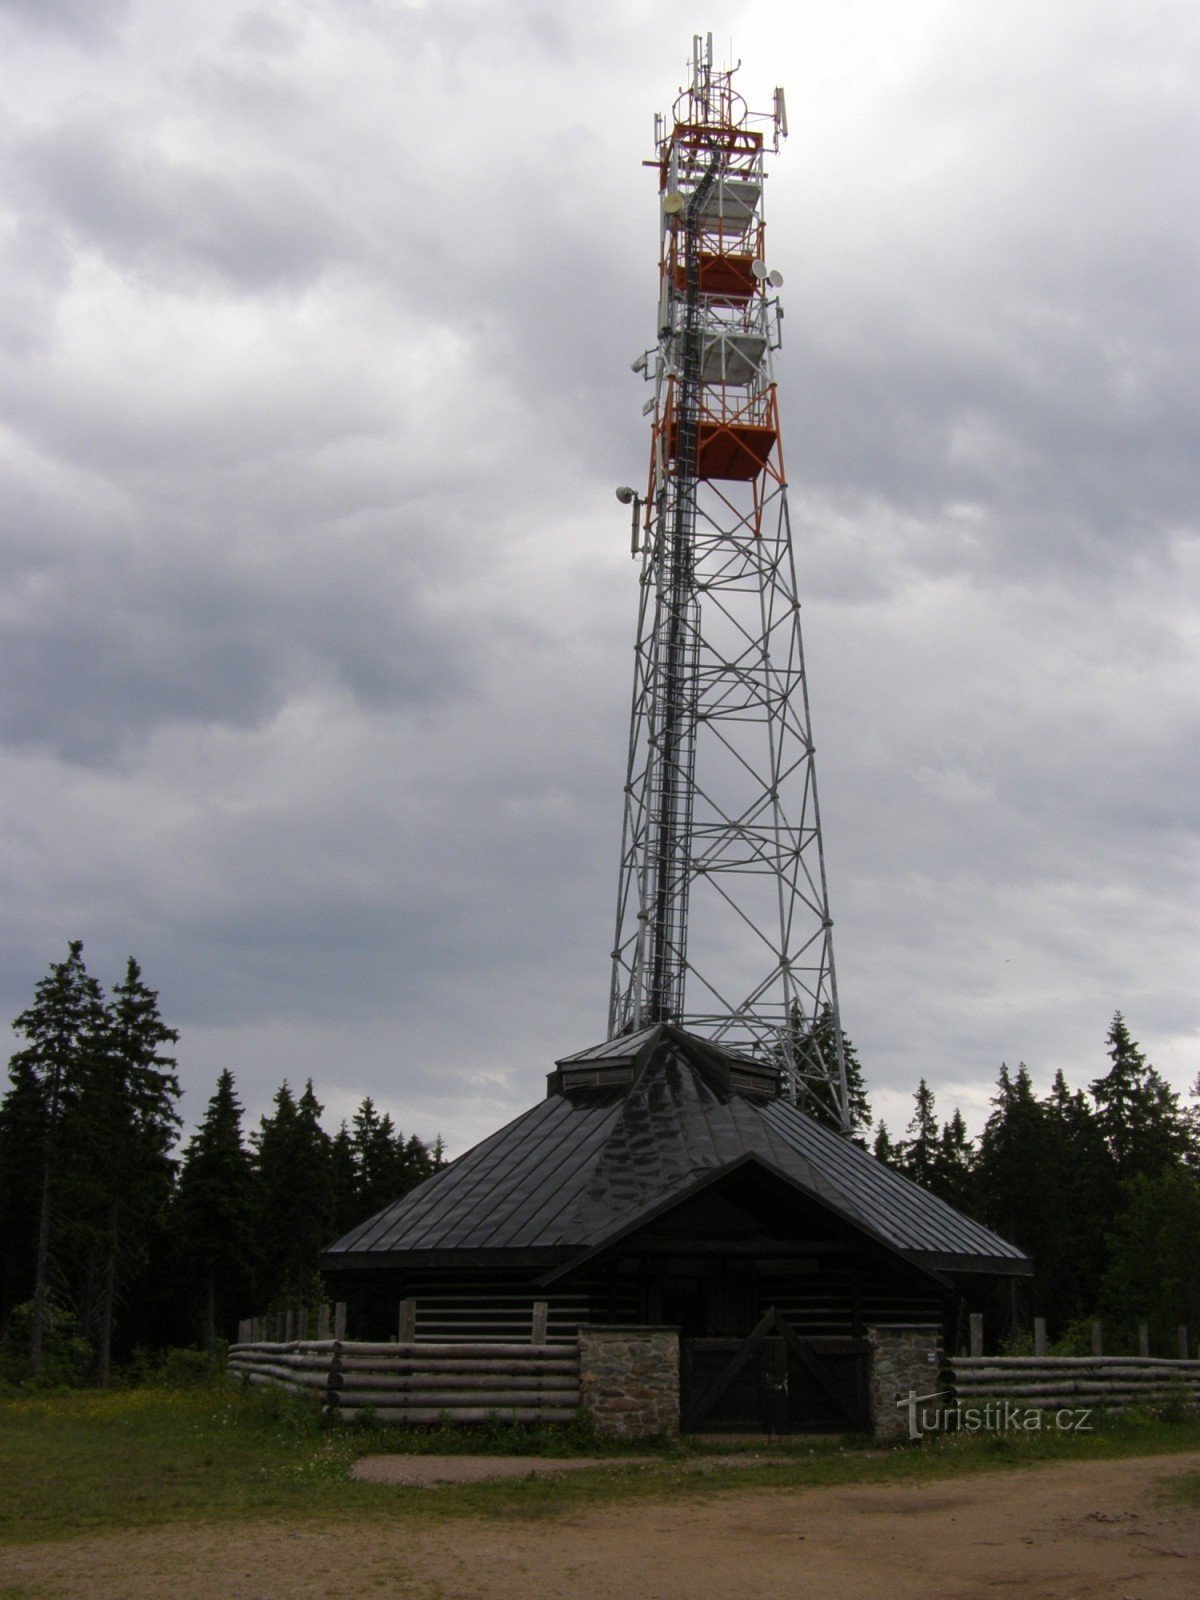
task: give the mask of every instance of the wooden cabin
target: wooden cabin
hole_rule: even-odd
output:
[[[529,1340],[535,1305],[550,1340],[573,1341],[580,1326],[676,1327],[680,1334],[683,1428],[697,1430],[841,1431],[868,1426],[866,1388],[867,1330],[953,1324],[964,1285],[974,1276],[1028,1274],[1033,1265],[1020,1251],[802,1112],[781,1093],[777,1072],[669,1025],[657,1025],[561,1059],[549,1076],[547,1098],[331,1246],[321,1261],[339,1299],[349,1302],[357,1337],[394,1336],[402,1300],[416,1341]]]

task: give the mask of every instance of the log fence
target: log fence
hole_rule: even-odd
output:
[[[580,1364],[578,1344],[477,1344],[382,1343],[296,1340],[244,1342],[231,1346],[228,1358],[229,1373],[254,1385],[278,1387],[319,1398],[325,1412],[349,1422],[368,1410],[379,1422],[407,1425],[482,1422],[559,1423],[572,1421],[580,1402]]]
[[[1034,1409],[1049,1410],[1085,1405],[1113,1411],[1178,1402],[1200,1409],[1200,1360],[1115,1356],[1054,1357],[1024,1356],[958,1356],[949,1361],[943,1375],[961,1407],[990,1400],[1009,1401]]]
[[[549,1332],[545,1303],[533,1304],[530,1336],[518,1339],[416,1339],[416,1302],[407,1299],[400,1304],[399,1336],[386,1343],[346,1340],[346,1305],[321,1305],[313,1316],[316,1338],[308,1338],[310,1314],[298,1311],[243,1320],[228,1359],[229,1373],[255,1386],[275,1386],[315,1397],[327,1414],[351,1421],[368,1411],[380,1422],[413,1425],[486,1422],[559,1423],[572,1421],[581,1402],[580,1341]],[[1047,1356],[1045,1324],[1039,1317],[1034,1330],[1034,1355],[984,1356],[982,1317],[971,1317],[970,1354],[946,1359],[941,1382],[962,1408],[995,1400],[1046,1411],[1083,1406],[1112,1411],[1177,1404],[1200,1409],[1200,1359],[1188,1359],[1188,1333],[1179,1328],[1179,1358],[1150,1357],[1146,1326],[1138,1326],[1138,1355],[1103,1355],[1100,1327],[1093,1328],[1093,1355]]]

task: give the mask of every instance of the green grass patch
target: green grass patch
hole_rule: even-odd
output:
[[[642,1451],[632,1463],[613,1460],[575,1472],[429,1490],[357,1483],[348,1477],[352,1461],[366,1452],[630,1455],[629,1449],[595,1442],[586,1428],[533,1431],[498,1427],[465,1434],[437,1429],[410,1434],[367,1427],[323,1427],[315,1406],[277,1391],[142,1389],[39,1394],[0,1401],[0,1542],[43,1539],[171,1522],[266,1518],[332,1521],[384,1515],[550,1515],[628,1497],[693,1497],[742,1488],[795,1489],[859,1482],[919,1482],[1045,1462],[1200,1450],[1200,1421],[1167,1423],[1153,1418],[1100,1419],[1087,1436],[1053,1432],[951,1436],[886,1448],[851,1439],[791,1440],[779,1445],[685,1442]],[[742,1466],[719,1460],[749,1452],[764,1458]]]
[[[377,1490],[347,1482],[348,1468],[358,1449],[348,1433],[321,1429],[315,1410],[279,1392],[245,1395],[226,1389],[175,1391],[147,1388],[36,1395],[0,1403],[0,1541],[36,1539],[179,1520],[302,1514],[340,1514],[343,1509],[368,1510]]]
[[[1188,1472],[1169,1481],[1165,1488],[1165,1494],[1170,1499],[1200,1510],[1200,1470]]]

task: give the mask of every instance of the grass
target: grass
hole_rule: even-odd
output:
[[[1166,1487],[1166,1494],[1169,1499],[1200,1510],[1200,1470],[1186,1473],[1172,1480]]]
[[[1040,1433],[947,1436],[914,1446],[876,1447],[864,1440],[808,1439],[775,1446],[681,1444],[644,1451],[634,1463],[611,1461],[579,1472],[426,1490],[364,1484],[349,1479],[350,1464],[361,1453],[463,1450],[553,1455],[599,1453],[583,1429],[533,1435],[501,1427],[466,1436],[440,1429],[407,1436],[394,1430],[322,1427],[314,1408],[277,1391],[244,1393],[229,1389],[172,1391],[159,1388],[46,1394],[0,1401],[0,1544],[183,1521],[318,1519],[325,1522],[387,1514],[544,1516],[631,1496],[690,1497],[739,1488],[805,1488],[856,1482],[914,1483],[1036,1463],[1200,1450],[1200,1420],[1168,1423],[1144,1416],[1100,1422],[1092,1435]],[[744,1467],[718,1459],[748,1451],[768,1458]],[[1183,1498],[1200,1502],[1199,1473],[1180,1491]]]
[[[357,1510],[369,1510],[370,1486],[347,1484],[347,1469],[356,1452],[352,1436],[318,1430],[315,1416],[283,1395],[245,1396],[226,1390],[170,1391],[152,1388],[108,1392],[78,1391],[0,1402],[0,1542],[131,1527],[170,1521],[339,1512],[339,1501],[358,1500]]]

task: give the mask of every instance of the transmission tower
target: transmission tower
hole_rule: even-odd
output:
[[[752,114],[731,83],[736,69],[713,70],[711,37],[694,39],[691,83],[654,128],[662,212],[657,342],[633,364],[653,387],[650,467],[646,495],[617,491],[632,508],[633,555],[640,560],[640,595],[609,1021],[610,1037],[656,1022],[674,1021],[742,1053],[780,1063],[798,1101],[849,1128],[847,1095],[797,593],[772,358],[779,345],[781,275],[767,267],[763,213],[765,127],[775,153],[787,131],[783,92],[776,89],[771,113]]]

